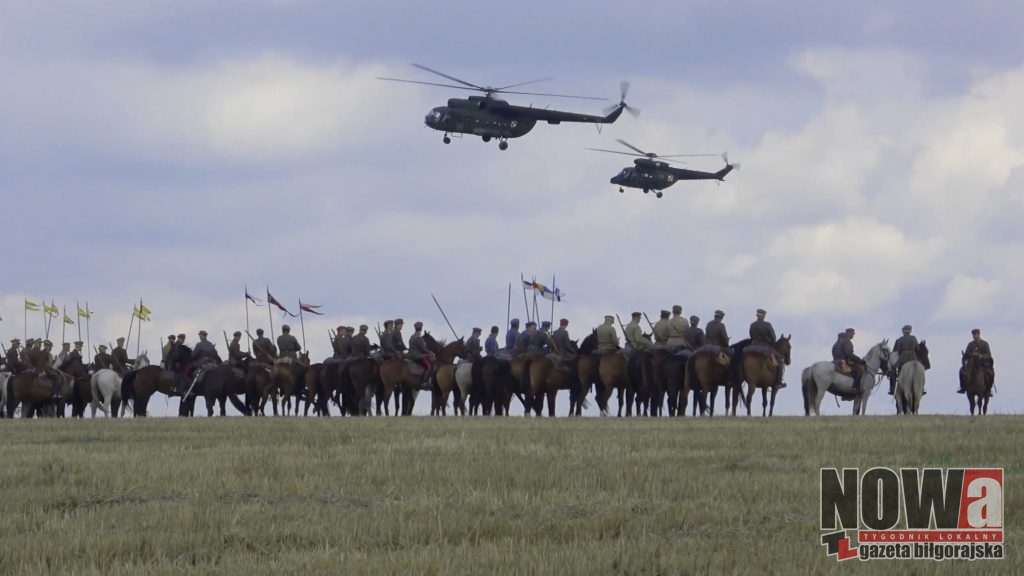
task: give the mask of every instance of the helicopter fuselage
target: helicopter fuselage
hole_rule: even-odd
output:
[[[502,100],[491,98],[471,96],[467,99],[451,98],[447,106],[434,107],[425,118],[425,124],[430,128],[447,133],[469,134],[487,139],[493,138],[502,139],[521,137],[531,131],[536,124],[537,119],[518,113],[515,107]]]
[[[618,174],[611,178],[610,182],[619,186],[649,190],[662,190],[681,180],[722,180],[734,167],[730,165],[717,172],[707,172],[670,167],[667,163],[649,159],[641,158],[634,161],[635,166],[625,168]]]

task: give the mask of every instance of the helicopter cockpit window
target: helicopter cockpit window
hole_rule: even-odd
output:
[[[625,168],[620,172],[619,177],[626,178],[627,178],[631,177],[632,173],[632,168]]]

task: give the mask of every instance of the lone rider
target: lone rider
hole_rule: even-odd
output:
[[[895,342],[892,350],[897,356],[896,364],[893,371],[890,375],[890,382],[889,395],[894,395],[897,378],[903,364],[907,362],[917,360],[916,354],[918,346],[918,341],[916,337],[911,334],[912,330],[912,325],[904,325],[902,329],[902,335]]]
[[[976,328],[972,330],[972,339],[967,345],[964,352],[964,359],[974,357],[980,361],[984,371],[986,386],[990,391],[994,381],[994,362],[988,342],[982,339],[980,329]],[[966,392],[963,378],[961,378],[958,394],[963,394]]]
[[[837,342],[832,346],[832,354],[834,363],[837,371],[842,373],[841,367],[844,362],[851,368],[851,375],[853,379],[853,393],[856,395],[860,393],[860,388],[863,369],[863,360],[854,353],[854,348],[852,340],[856,331],[852,328],[847,328],[845,331],[838,334]]]
[[[751,345],[758,345],[763,346],[771,350],[774,355],[778,358],[777,354],[774,350],[774,346],[777,338],[773,327],[771,323],[765,320],[766,312],[764,309],[756,309],[756,320],[749,326],[749,336],[751,341]],[[776,373],[776,387],[780,389],[786,387],[786,383],[782,381],[784,369],[784,364],[780,359]]]

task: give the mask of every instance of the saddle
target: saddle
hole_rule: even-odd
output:
[[[837,372],[847,376],[851,376],[853,371],[851,366],[845,361],[840,362],[836,367]]]

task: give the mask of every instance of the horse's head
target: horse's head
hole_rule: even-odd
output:
[[[132,366],[133,369],[139,369],[150,365],[147,353],[143,352],[136,357],[135,362]]]
[[[597,347],[597,335],[595,329],[591,334],[585,337],[579,346],[579,354],[592,354]]]
[[[452,342],[442,346],[436,354],[439,361],[444,362],[452,362],[456,356],[461,358],[465,356],[465,343],[464,338],[460,337]]]
[[[574,355],[578,355],[580,351],[580,348],[576,340],[570,340],[566,350],[562,350],[561,352],[570,354]]]
[[[787,336],[783,335],[775,342],[774,348],[783,358],[785,365],[790,365],[791,361],[791,334]]]
[[[85,370],[82,358],[80,355],[76,354],[70,356],[58,366],[58,370],[65,372],[75,377],[81,376],[85,374]]]
[[[930,369],[930,364],[929,351],[925,339],[919,342],[916,352],[916,357],[926,369]]]

